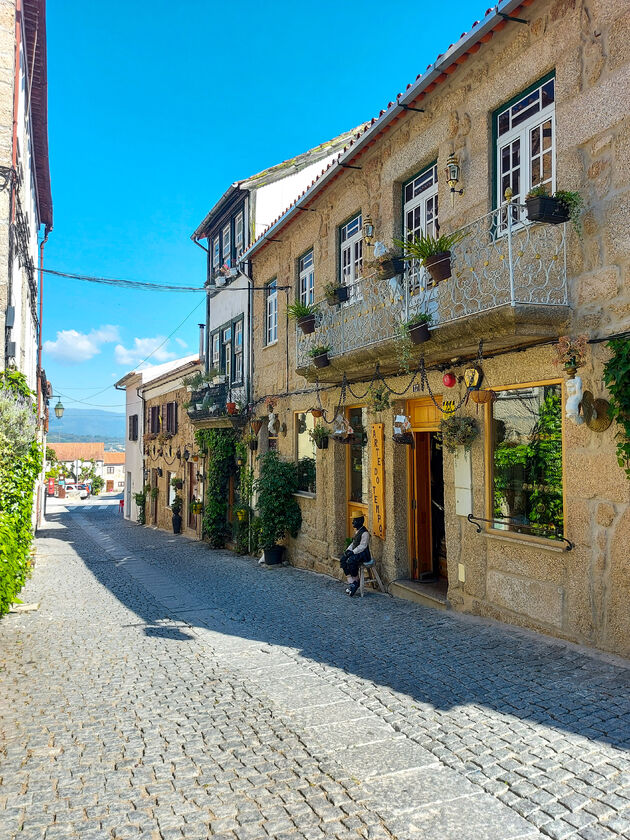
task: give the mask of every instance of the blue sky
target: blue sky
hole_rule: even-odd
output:
[[[334,3],[186,2],[110,0],[104,5],[79,0],[56,0],[48,3],[49,127],[54,226],[45,251],[45,267],[80,274],[202,286],[206,255],[190,241],[190,234],[230,183],[291,157],[372,117],[484,13],[486,5],[457,0],[448,4],[388,2]],[[134,292],[50,276],[45,276],[44,365],[55,392],[68,407],[122,410],[125,398],[111,386],[190,315],[184,324],[151,360],[159,362],[195,351],[204,310],[202,294]]]

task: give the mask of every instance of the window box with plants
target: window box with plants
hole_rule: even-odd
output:
[[[296,537],[301,526],[302,520],[300,506],[293,495],[299,490],[296,464],[281,460],[276,451],[270,449],[260,460],[259,476],[255,483],[255,490],[257,494],[257,510],[260,521],[260,538],[265,557],[265,562],[269,565],[279,564],[282,560],[283,547],[277,543],[289,536]]]
[[[318,449],[322,450],[328,448],[329,438],[330,434],[327,428],[321,423],[317,423],[308,433],[310,438]]]
[[[330,345],[316,345],[308,351],[308,355],[313,359],[313,364],[318,368],[323,368],[329,366],[330,364],[329,354],[332,349]]]
[[[300,301],[297,301],[287,307],[287,313],[289,317],[296,321],[298,326],[304,334],[313,334],[316,324],[316,307],[312,304],[305,304]]]
[[[381,280],[386,280],[391,279],[404,273],[405,261],[399,250],[395,249],[388,249],[378,256],[376,255],[370,267],[373,268]]]
[[[529,221],[535,221],[550,224],[560,224],[571,221],[578,235],[581,233],[580,224],[580,217],[583,206],[583,199],[578,191],[556,191],[552,196],[548,192],[546,186],[541,184],[533,188],[526,196],[527,217]]]
[[[333,306],[348,300],[348,288],[344,285],[332,283],[327,283],[324,288],[324,294],[329,305]]]
[[[434,283],[448,280],[451,276],[451,249],[468,235],[460,230],[454,233],[437,237],[427,234],[416,235],[411,241],[395,240],[396,244],[403,249],[403,259],[407,261],[417,260],[427,269]]]

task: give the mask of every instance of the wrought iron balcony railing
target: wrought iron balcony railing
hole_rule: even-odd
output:
[[[486,215],[461,229],[465,236],[452,250],[452,272],[451,279],[434,284],[426,270],[418,265],[410,264],[404,274],[385,281],[376,273],[359,279],[349,290],[349,302],[331,307],[323,300],[317,307],[317,328],[313,334],[305,335],[297,329],[297,369],[307,368],[310,362],[309,351],[312,346],[330,344],[329,358],[394,339],[399,335],[400,326],[421,311],[432,315],[431,329],[504,307],[566,307],[568,303],[566,275],[566,226],[518,222],[524,209],[513,204],[511,214],[505,206]]]
[[[192,393],[189,406],[187,410],[188,415],[193,421],[210,419],[215,418],[219,419],[228,416],[226,405],[228,401],[244,405],[247,399],[247,390],[245,385],[233,386],[229,387],[226,382],[214,385],[210,385]]]

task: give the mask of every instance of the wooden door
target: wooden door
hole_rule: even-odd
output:
[[[411,509],[412,538],[411,542],[412,556],[412,578],[417,580],[433,573],[432,530],[431,505],[431,451],[430,432],[415,432],[414,437],[415,446],[412,454]]]

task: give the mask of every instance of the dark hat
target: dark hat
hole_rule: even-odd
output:
[[[363,515],[356,517],[352,519],[352,526],[356,529],[357,529],[363,526],[364,524],[365,519]]]

